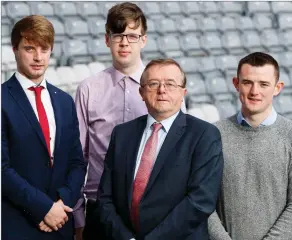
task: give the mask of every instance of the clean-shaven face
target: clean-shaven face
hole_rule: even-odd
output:
[[[145,84],[155,81],[164,82],[162,83],[174,82],[178,85],[183,85],[183,77],[181,72],[179,68],[173,64],[169,65],[155,65],[149,68],[146,73],[142,83],[141,84],[145,87],[140,87],[140,92],[141,96],[147,107],[149,112],[156,120],[160,121],[167,118],[171,116],[180,110],[183,99],[186,94],[186,89],[182,87],[178,87],[172,91],[167,90],[163,84],[156,90],[150,90]]]
[[[239,78],[234,78],[233,81],[235,87],[239,93],[239,97],[242,104],[242,112],[246,114],[244,115],[264,114],[269,112],[272,107],[273,97],[279,94],[283,86],[281,82],[276,81],[275,67],[270,64],[258,67],[252,66],[248,64],[243,64],[240,71]]]
[[[114,42],[112,42],[109,35],[106,35],[106,45],[110,48],[113,60],[115,66],[118,66],[122,68],[128,68],[137,65],[137,63],[140,63],[141,55],[140,56],[141,50],[145,46],[146,42],[146,36],[142,36],[137,43],[129,43],[126,37],[124,36],[122,41],[120,43]],[[122,34],[135,34],[142,35],[141,31],[142,29],[142,23],[137,29],[133,29],[135,26],[135,22],[130,22],[132,23],[129,23],[125,30]]]
[[[45,72],[48,67],[51,53],[51,49],[50,47],[44,48],[40,46],[36,45],[32,42],[27,41],[25,38],[22,38],[18,46],[18,48],[13,48],[14,53],[17,64],[17,68],[20,73],[29,79],[37,83],[41,82],[43,79]]]

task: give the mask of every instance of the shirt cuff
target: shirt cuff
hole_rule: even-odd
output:
[[[80,228],[85,226],[85,213],[83,208],[76,210],[73,211],[74,223],[74,227],[76,228]]]

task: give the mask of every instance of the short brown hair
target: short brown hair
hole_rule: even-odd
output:
[[[147,70],[153,66],[160,65],[164,66],[167,65],[173,65],[177,66],[180,70],[182,75],[182,87],[184,88],[186,87],[186,83],[187,81],[185,72],[183,70],[179,64],[179,63],[172,59],[168,58],[166,59],[155,59],[150,61],[146,66],[142,74],[140,82],[143,83],[145,76],[145,72],[146,74]]]
[[[44,17],[39,15],[31,15],[26,17],[25,17],[17,22],[14,26],[11,33],[11,43],[13,47],[18,48],[18,46],[22,38],[24,38],[44,48],[51,47],[51,50],[53,50],[54,40],[54,33],[55,35],[53,24]]]
[[[106,28],[106,32],[107,34],[114,33],[120,33],[124,32],[128,24],[133,21],[135,25],[134,29],[137,29],[140,25],[141,24],[142,25],[141,30],[142,35],[145,35],[147,30],[147,22],[143,12],[142,11],[137,5],[129,2],[125,2],[125,3],[118,4],[112,7],[109,11],[107,17]]]
[[[239,78],[240,71],[243,64],[247,64],[256,67],[261,67],[265,65],[270,65],[274,66],[275,70],[276,83],[279,79],[279,67],[278,63],[271,55],[261,52],[255,52],[246,56],[240,60],[238,65],[237,72],[237,77]]]

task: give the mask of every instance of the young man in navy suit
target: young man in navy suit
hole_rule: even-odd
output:
[[[186,79],[185,74],[178,63],[170,59],[152,60],[146,67],[141,78],[140,93],[147,106],[148,114],[118,126],[114,128],[105,160],[105,165],[98,192],[98,207],[96,212],[100,220],[100,226],[104,229],[105,235],[104,239],[123,240],[156,240],[160,239],[175,240],[188,240],[193,239],[208,240],[207,218],[214,211],[221,183],[223,164],[221,136],[219,130],[213,125],[181,112],[181,104],[186,93]]]
[[[24,18],[16,23],[12,30],[11,41],[17,64],[17,71],[11,78],[2,85],[1,93],[2,97],[2,132],[1,147],[2,169],[2,238],[6,240],[37,239],[67,239],[73,239],[74,233],[72,214],[72,209],[80,196],[80,191],[85,177],[86,167],[79,138],[79,130],[74,101],[68,94],[50,84],[43,78],[49,63],[54,41],[54,27],[46,18],[36,15],[32,15]]]

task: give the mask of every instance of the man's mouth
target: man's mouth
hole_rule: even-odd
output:
[[[256,102],[260,102],[262,100],[253,98],[248,98],[249,101]]]
[[[119,53],[118,51],[119,55],[124,56],[129,55],[131,53],[128,51],[119,51]]]
[[[34,69],[39,69],[43,67],[43,65],[32,65],[30,66]]]

